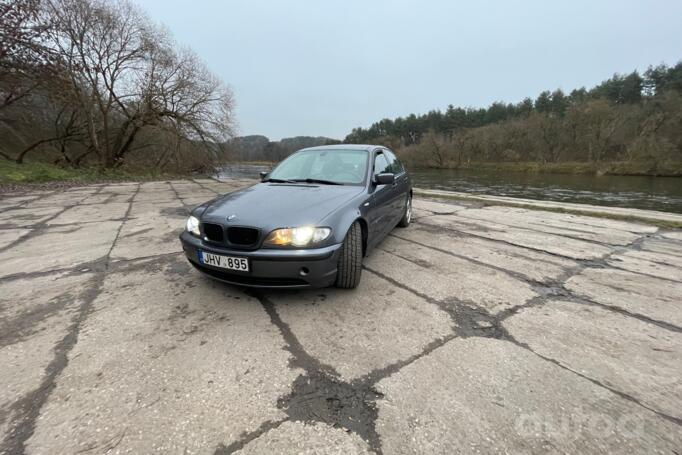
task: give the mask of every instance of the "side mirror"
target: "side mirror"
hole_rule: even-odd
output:
[[[270,172],[264,171],[263,171],[259,172],[259,173],[261,181],[265,180],[267,177],[269,173]]]
[[[393,184],[395,177],[393,173],[382,173],[380,174],[376,174],[374,177],[374,182],[379,185]]]

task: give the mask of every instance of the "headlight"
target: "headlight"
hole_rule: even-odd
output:
[[[303,226],[305,227],[279,229],[272,231],[264,241],[264,246],[294,246],[299,247],[306,246],[318,243],[328,238],[331,233],[331,229],[326,227],[319,227]]]
[[[200,236],[199,224],[199,220],[195,217],[193,216],[189,216],[186,223],[186,230],[194,235],[199,236]]]

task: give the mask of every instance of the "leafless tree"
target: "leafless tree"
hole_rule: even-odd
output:
[[[185,50],[178,52],[175,44],[166,33],[154,25],[143,12],[126,0],[47,0],[45,14],[54,24],[49,30],[50,40],[64,67],[69,80],[68,95],[78,107],[86,125],[89,145],[103,167],[108,168],[120,166],[130,151],[140,131],[146,127],[158,127],[191,140],[198,140],[207,145],[232,133],[233,99],[230,90],[211,74],[192,52]]]
[[[447,156],[447,152],[443,142],[444,142],[444,138],[440,137],[435,131],[429,130],[422,138],[422,144],[429,152],[429,158],[433,160],[436,167],[445,167]]]
[[[0,0],[0,109],[4,109],[23,99],[48,79],[56,71],[56,56],[45,42],[45,32],[51,25],[49,21],[43,21],[39,20],[40,0]]]

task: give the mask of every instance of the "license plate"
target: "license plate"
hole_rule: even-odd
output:
[[[199,262],[206,265],[233,270],[242,271],[249,271],[248,259],[244,258],[219,255],[201,251],[198,251]]]

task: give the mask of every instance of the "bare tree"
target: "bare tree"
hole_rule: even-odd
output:
[[[560,119],[554,116],[543,113],[532,113],[528,119],[528,125],[531,131],[535,131],[536,140],[541,146],[538,150],[538,154],[537,158],[543,163],[552,162],[558,162],[560,155]]]
[[[224,84],[209,71],[193,52],[186,50],[176,53],[166,50],[158,49],[167,55],[150,59],[151,68],[148,89],[140,92],[145,93],[143,104],[137,110],[148,117],[148,123],[159,125],[188,140],[201,142],[209,149],[223,143],[233,135],[234,126],[233,121],[234,102],[232,93]]]
[[[433,130],[429,130],[422,138],[421,143],[426,149],[430,158],[434,161],[435,166],[440,167],[445,167],[446,159],[446,150],[443,139]]]
[[[189,51],[175,52],[175,45],[165,32],[158,29],[141,11],[126,0],[48,0],[46,14],[53,19],[54,26],[51,30],[51,40],[69,76],[69,91],[87,125],[89,146],[97,156],[101,166],[107,168],[120,166],[130,151],[139,132],[149,126],[159,127],[190,140],[197,140],[207,145],[206,150],[210,154],[210,147],[216,139],[230,136],[232,129],[233,98],[230,91]]]
[[[46,30],[50,28],[50,22],[39,20],[40,0],[0,0],[0,109],[4,109],[25,98],[55,71],[56,56],[46,44],[44,38]]]
[[[613,140],[620,126],[624,123],[625,119],[622,110],[613,109],[606,100],[599,99],[587,103],[582,115],[584,136],[587,142],[588,154],[588,160],[592,162],[599,162],[605,159],[609,149],[613,144]]]

